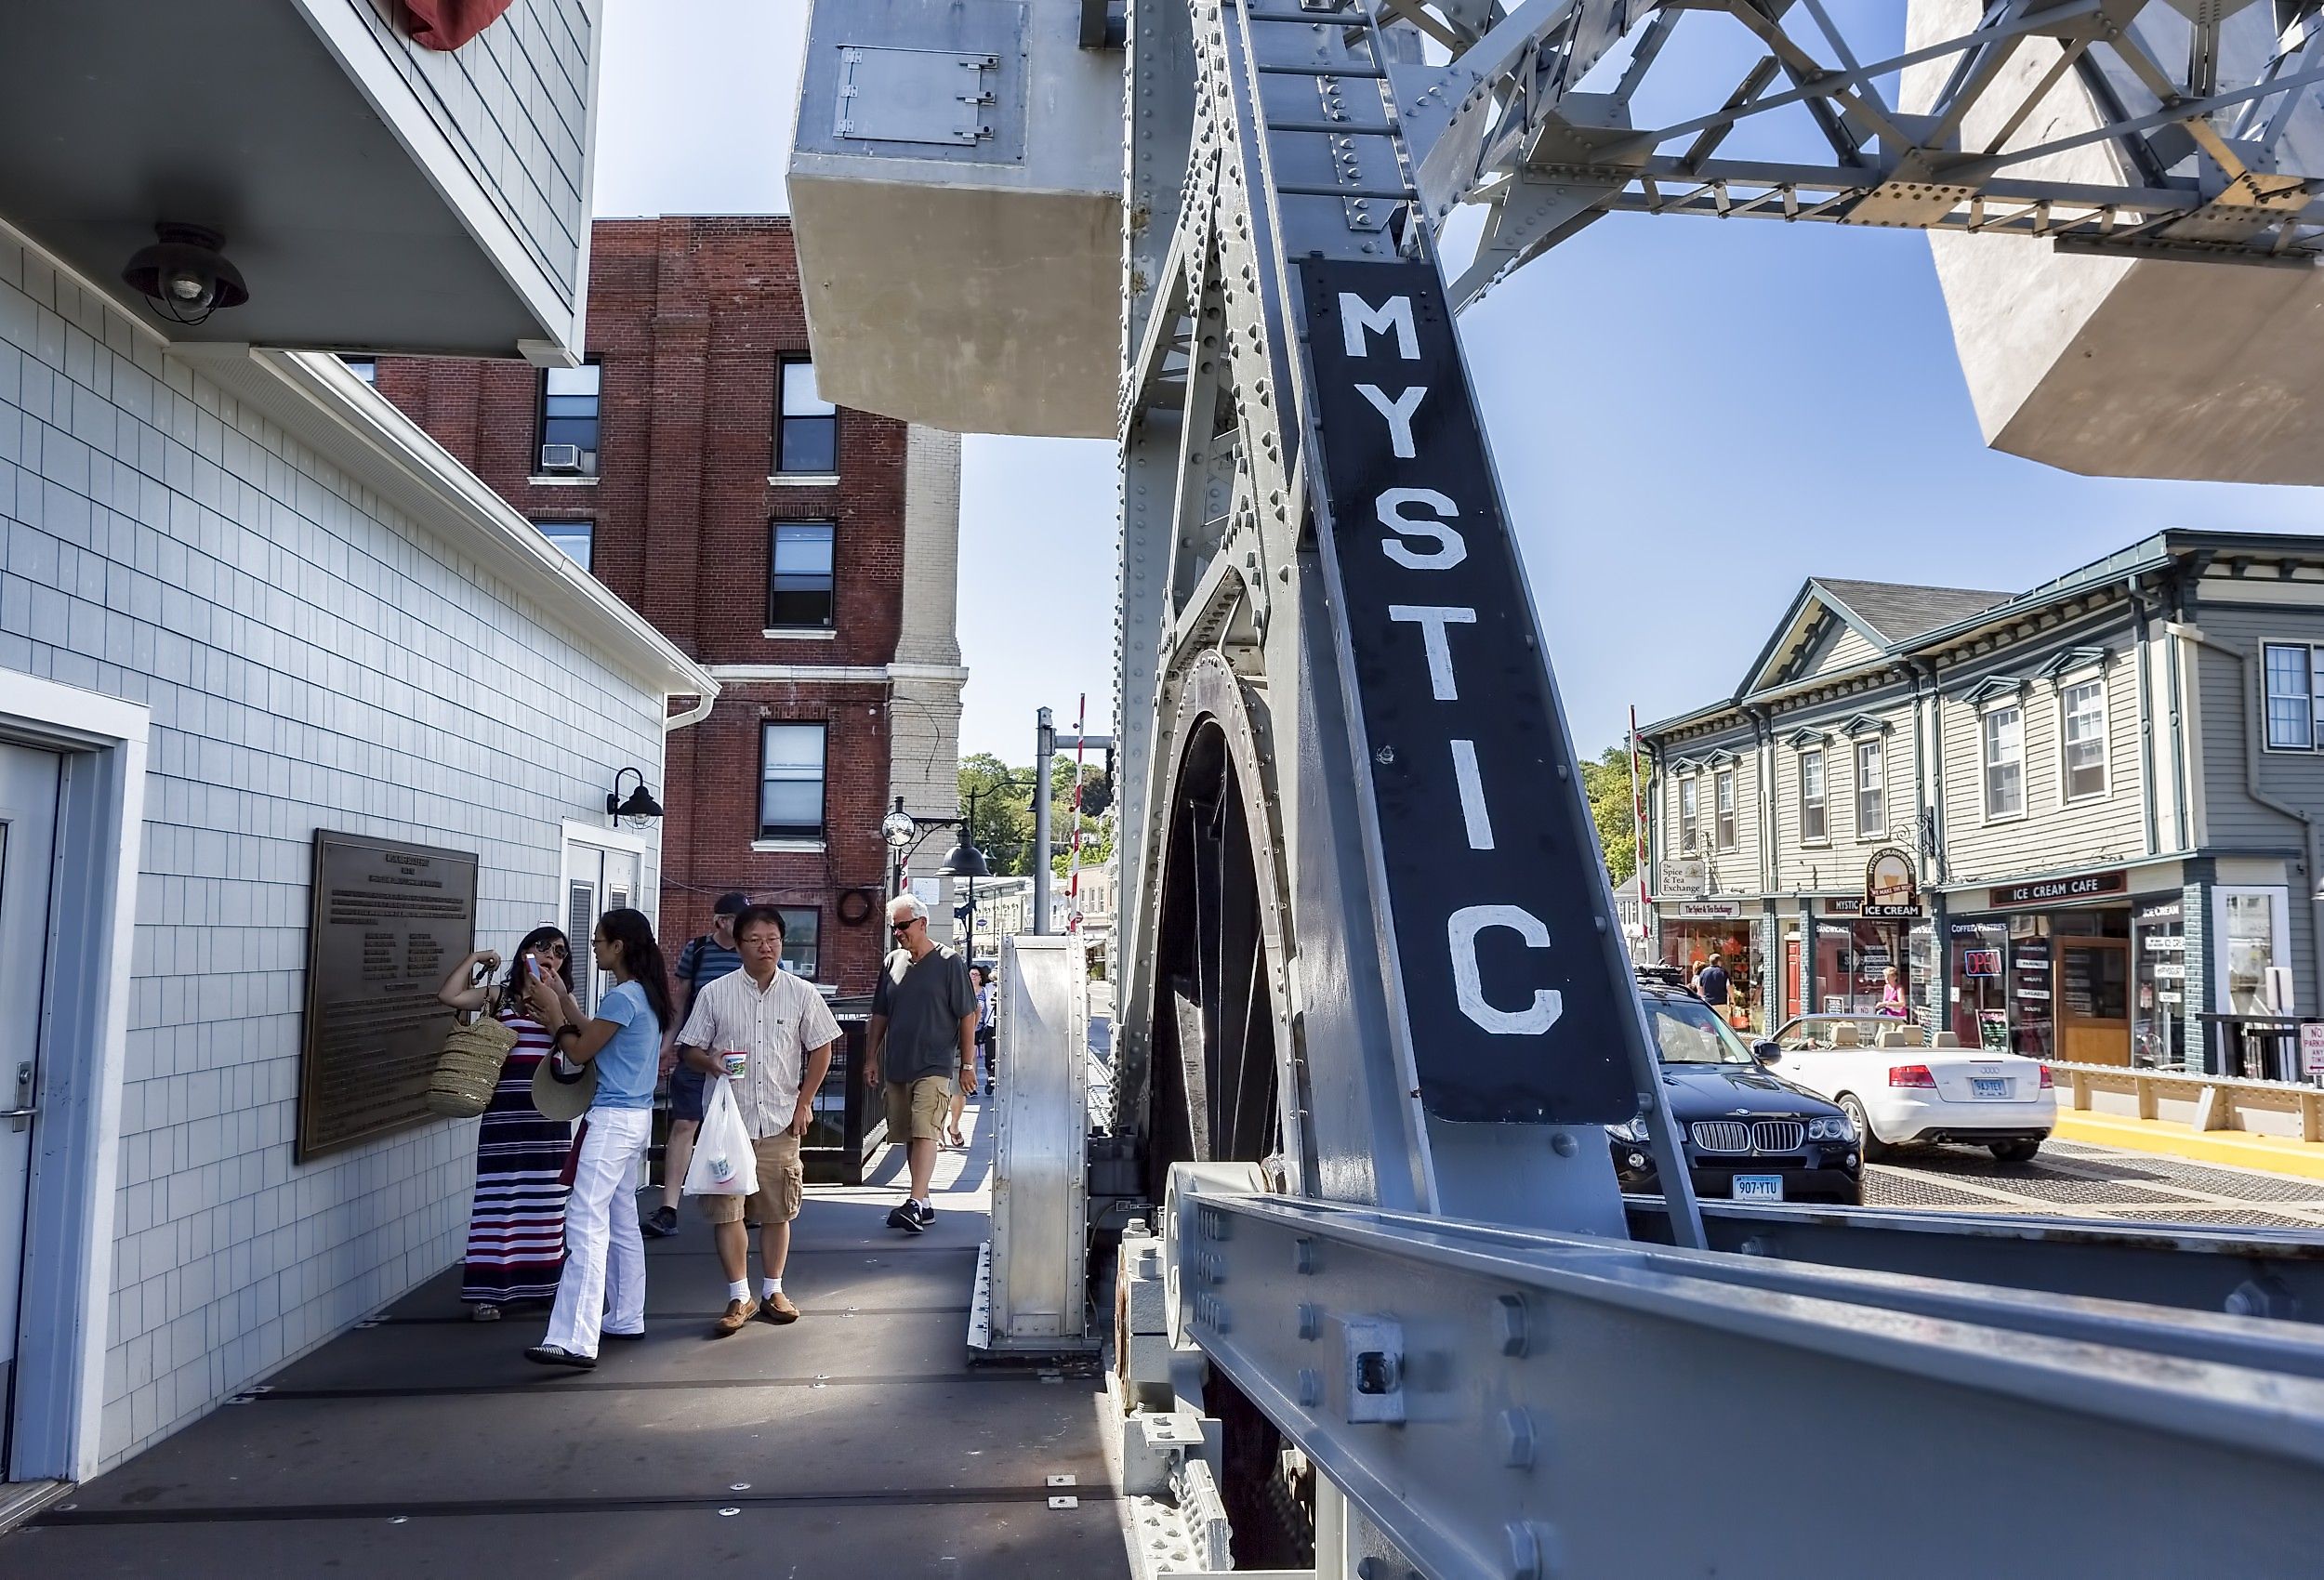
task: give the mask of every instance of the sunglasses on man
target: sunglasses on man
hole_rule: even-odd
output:
[[[891,933],[899,935],[908,932],[911,928],[925,919],[917,916],[891,924]]]

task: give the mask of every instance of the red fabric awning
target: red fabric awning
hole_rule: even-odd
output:
[[[441,51],[456,50],[488,27],[508,9],[512,0],[402,0],[414,41],[425,47]]]

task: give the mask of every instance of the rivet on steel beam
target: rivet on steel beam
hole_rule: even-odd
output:
[[[1571,1135],[1561,1131],[1552,1139],[1552,1149],[1557,1156],[1570,1158],[1576,1154],[1578,1148]]]
[[[1502,1411],[1500,1417],[1504,1464],[1510,1468],[1529,1468],[1534,1465],[1536,1455],[1536,1437],[1529,1413],[1521,1406]]]
[[[1527,1309],[1522,1297],[1512,1295],[1502,1295],[1497,1298],[1495,1316],[1496,1332],[1500,1350],[1505,1356],[1522,1357],[1529,1351],[1529,1328]]]
[[[1507,1573],[1511,1580],[1553,1580],[1559,1571],[1555,1536],[1551,1527],[1533,1521],[1512,1521],[1505,1527],[1510,1551],[1510,1564]]]
[[[1316,1268],[1315,1243],[1312,1237],[1301,1236],[1295,1239],[1293,1249],[1293,1260],[1295,1271],[1301,1274],[1313,1274]]]
[[[1319,1307],[1313,1302],[1301,1302],[1297,1310],[1299,1337],[1310,1341],[1319,1336],[1322,1324],[1322,1314]]]
[[[1316,1368],[1301,1368],[1298,1378],[1298,1395],[1301,1405],[1312,1407],[1320,1403],[1322,1399],[1322,1389],[1320,1375]]]

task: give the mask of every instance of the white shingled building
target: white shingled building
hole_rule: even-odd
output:
[[[457,1257],[471,1176],[473,1125],[429,1119],[301,1158],[298,1132],[315,836],[322,830],[474,856],[476,938],[501,949],[588,887],[593,904],[655,894],[656,834],[611,823],[604,797],[624,768],[659,787],[666,731],[717,683],[553,547],[324,350],[442,352],[570,364],[579,345],[597,4],[521,6],[456,52],[423,50],[371,0],[289,0],[224,11],[199,28],[111,28],[106,7],[37,7],[12,20],[0,71],[0,1008],[7,1020],[0,1137],[0,1399],[11,1400],[6,1479],[86,1478],[179,1426]],[[250,294],[197,324],[164,321],[123,275],[158,222],[217,228]]]

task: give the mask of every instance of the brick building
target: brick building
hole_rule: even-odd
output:
[[[957,436],[818,401],[787,217],[676,217],[597,221],[591,240],[584,367],[546,372],[508,362],[397,360],[361,369],[465,464],[721,683],[708,718],[668,737],[659,932],[672,941],[704,930],[715,894],[737,888],[788,913],[792,968],[844,994],[869,992],[885,939],[877,911],[887,866],[878,823],[897,795],[914,813],[948,817],[956,811],[957,727],[964,679],[954,626],[959,451]],[[916,877],[946,848],[939,836],[915,853]],[[922,888],[940,915],[941,889]]]

